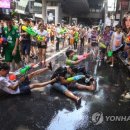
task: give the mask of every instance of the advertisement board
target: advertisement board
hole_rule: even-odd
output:
[[[11,0],[0,0],[0,8],[10,8],[11,2]]]

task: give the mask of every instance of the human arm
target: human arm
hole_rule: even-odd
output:
[[[111,38],[110,47],[111,51],[112,49],[112,48],[114,37],[114,33]]]
[[[69,65],[76,65],[80,63],[80,62],[84,60],[85,59],[81,59],[79,60],[74,61],[72,60],[66,60],[66,64]]]
[[[6,85],[9,86],[7,87],[13,90],[16,90],[22,82],[24,82],[26,78],[25,76],[21,77],[18,82],[17,80],[12,86],[12,84],[8,85],[10,84]]]

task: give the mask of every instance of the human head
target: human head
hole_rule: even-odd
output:
[[[116,25],[116,31],[120,33],[122,30],[122,26],[120,25]]]
[[[35,20],[31,20],[31,25],[32,27],[35,26],[36,22]]]
[[[42,23],[40,23],[38,27],[38,29],[43,30],[44,30],[44,24]]]
[[[67,72],[68,73],[73,75],[74,74],[73,67],[74,66],[66,66]]]
[[[27,18],[24,18],[24,21],[23,19],[25,26],[29,26],[30,22],[31,21]]]
[[[66,51],[66,55],[68,59],[69,58],[71,57],[75,54],[74,50],[70,49]]]
[[[12,28],[13,24],[13,20],[11,18],[7,18],[6,21],[8,27],[11,28]]]
[[[130,12],[127,12],[124,16],[123,20],[122,21],[123,30],[126,32],[128,32],[128,31],[130,27]]]
[[[105,31],[110,31],[110,26],[106,26],[105,29]]]
[[[0,75],[6,77],[9,72],[10,68],[10,66],[6,63],[0,63]]]

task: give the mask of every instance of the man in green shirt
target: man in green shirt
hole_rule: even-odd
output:
[[[14,26],[13,25],[13,21],[10,19],[8,19],[7,22],[7,27],[4,28],[4,36],[7,40],[7,44],[5,45],[4,46],[5,62],[7,62],[10,66],[10,62],[11,64],[14,59],[14,62],[18,65],[21,60],[21,57],[20,56],[18,42],[19,44],[19,34],[18,29]]]

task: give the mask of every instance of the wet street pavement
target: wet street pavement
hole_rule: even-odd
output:
[[[130,106],[130,102],[121,100],[121,95],[126,89],[130,89],[130,81],[127,80],[128,74],[127,70],[124,69],[123,63],[117,64],[114,68],[110,68],[109,65],[104,62],[87,60],[84,64],[91,74],[93,74],[97,81],[97,88],[96,92],[83,91],[73,90],[74,93],[83,97],[82,100],[81,107],[77,110],[76,106],[74,102],[58,92],[52,89],[52,86],[50,85],[43,89],[37,89],[33,91],[31,95],[17,96],[11,96],[7,95],[3,96],[0,96],[0,130],[130,130],[130,117],[128,121],[114,121],[115,116],[130,116]],[[52,60],[54,66],[54,70],[59,66],[64,64],[65,55],[61,53]],[[47,72],[47,73],[38,77],[34,78],[32,82],[38,82],[38,81],[42,82],[50,78],[52,72]],[[111,120],[107,120],[106,117],[111,116]]]

